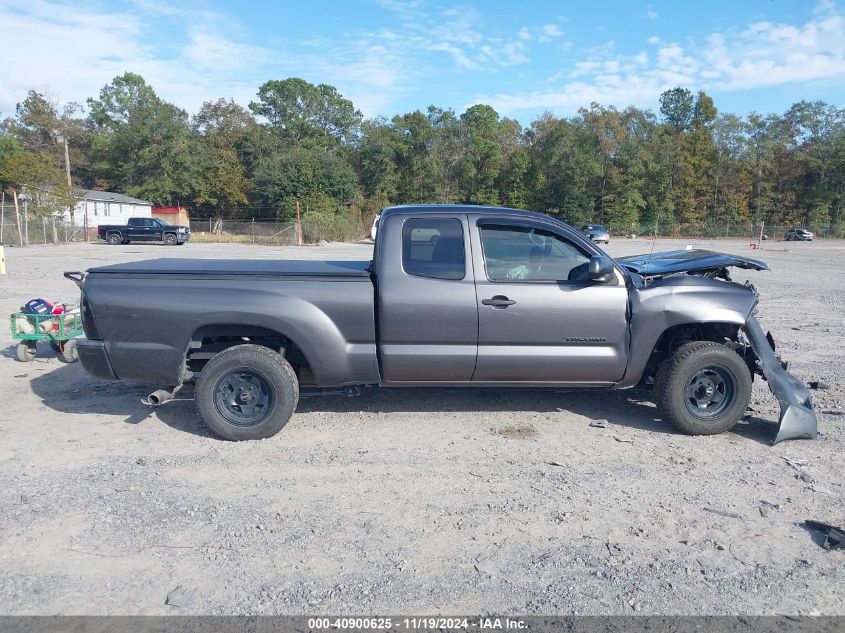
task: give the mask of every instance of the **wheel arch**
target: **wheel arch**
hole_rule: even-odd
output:
[[[209,323],[196,328],[190,336],[185,354],[186,362],[189,369],[195,373],[201,370],[205,363],[223,350],[242,344],[254,344],[269,348],[281,354],[295,369],[300,379],[309,377],[313,378],[313,371],[309,356],[295,340],[280,329],[241,323]]]

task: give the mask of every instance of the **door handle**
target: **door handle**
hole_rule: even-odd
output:
[[[495,308],[505,308],[516,303],[514,300],[510,300],[505,296],[497,295],[491,298],[482,300],[481,304],[491,306]]]

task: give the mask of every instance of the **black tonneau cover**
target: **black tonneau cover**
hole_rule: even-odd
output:
[[[291,277],[330,278],[368,278],[370,274],[371,262],[365,260],[355,261],[289,260],[242,259],[238,260],[161,258],[157,259],[108,265],[89,269],[88,274],[117,274],[122,275],[147,274],[216,275],[265,275]]]
[[[769,270],[768,266],[762,261],[740,256],[699,249],[692,250],[680,250],[639,255],[617,258],[616,261],[625,268],[646,277],[661,276],[684,272],[699,272],[714,270],[727,267],[735,267],[758,270]]]

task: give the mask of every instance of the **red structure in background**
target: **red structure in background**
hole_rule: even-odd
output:
[[[189,226],[190,224],[187,210],[183,207],[152,207],[152,216],[156,217],[169,224],[176,225]]]

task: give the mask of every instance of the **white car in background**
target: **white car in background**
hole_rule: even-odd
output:
[[[374,241],[375,240],[377,232],[378,223],[380,218],[380,215],[376,215],[372,223],[371,230],[371,237]]]

